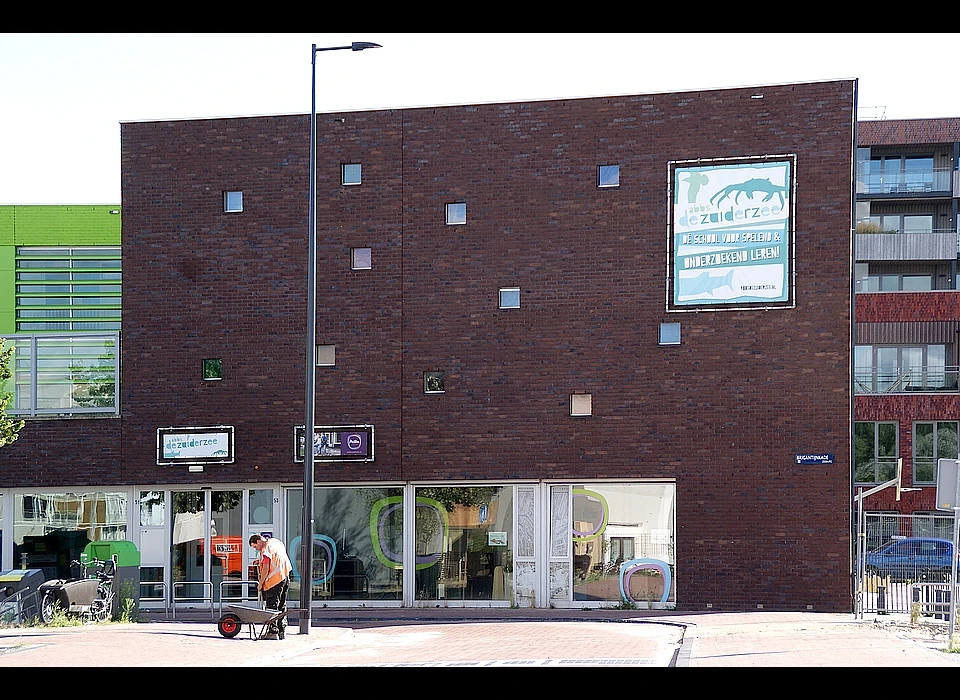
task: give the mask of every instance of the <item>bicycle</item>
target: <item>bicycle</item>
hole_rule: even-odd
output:
[[[70,579],[54,579],[43,583],[39,588],[40,602],[40,618],[46,624],[52,624],[58,611],[84,617],[86,622],[102,622],[108,620],[112,614],[114,598],[113,582],[116,571],[116,556],[112,560],[104,561],[96,559],[84,562],[73,560],[70,566],[78,566],[83,572],[83,577]],[[87,572],[91,568],[95,569],[94,575],[88,577]]]

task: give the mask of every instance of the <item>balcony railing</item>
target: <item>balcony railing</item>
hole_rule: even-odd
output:
[[[854,393],[862,395],[879,394],[891,394],[921,392],[932,393],[958,393],[958,378],[960,378],[960,366],[931,366],[927,367],[912,367],[899,370],[879,370],[872,367],[855,368]]]
[[[878,226],[857,224],[856,234],[870,234],[874,235],[881,234],[907,235],[914,234],[926,235],[935,234],[955,234],[955,230],[951,228],[931,229],[933,228],[921,229],[882,229]]]
[[[952,188],[952,170],[948,168],[935,168],[928,170],[913,171],[899,174],[877,173],[857,173],[857,194],[919,194],[935,192],[950,192]]]
[[[856,260],[892,261],[911,260],[944,260],[955,259],[960,251],[960,238],[954,229],[883,229],[873,223],[861,222],[856,226],[855,250]]]
[[[13,399],[6,409],[10,416],[29,417],[86,414],[119,414],[119,370],[120,362],[119,333],[75,333],[67,335],[48,334],[4,336],[7,346],[14,349],[11,367],[14,376],[0,387],[0,393],[13,393]]]

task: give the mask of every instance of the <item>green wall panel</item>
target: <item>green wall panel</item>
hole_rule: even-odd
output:
[[[121,216],[109,211],[119,211],[119,206],[103,205],[66,205],[32,206],[14,205],[0,209],[13,209],[13,243],[22,246],[47,245],[120,245],[121,235]],[[5,224],[4,214],[0,212],[0,227]]]
[[[119,246],[121,242],[121,216],[110,211],[121,211],[118,205],[0,205],[0,334],[13,334],[15,330],[15,296],[16,292],[15,261],[16,246]]]

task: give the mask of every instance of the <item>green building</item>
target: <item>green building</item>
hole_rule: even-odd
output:
[[[7,412],[22,417],[58,416],[86,413],[117,413],[118,348],[121,319],[121,217],[118,205],[0,205],[0,336],[6,336],[15,349],[14,360],[16,371],[13,381],[2,389],[14,392],[14,400]]]
[[[121,289],[120,268],[121,217],[119,207],[114,205],[0,205],[0,335],[54,331],[119,330]]]

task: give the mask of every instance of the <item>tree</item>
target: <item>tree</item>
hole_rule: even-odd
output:
[[[24,422],[11,419],[6,416],[6,409],[13,397],[13,392],[0,393],[0,448],[16,440]],[[5,339],[0,337],[0,387],[5,387],[6,383],[14,375],[9,366],[14,351],[13,347],[5,348]]]
[[[70,367],[73,380],[72,398],[78,406],[87,408],[92,407],[115,407],[115,375],[116,349],[113,341],[105,341],[104,346],[104,353],[99,356],[96,363],[85,366],[80,362]]]

